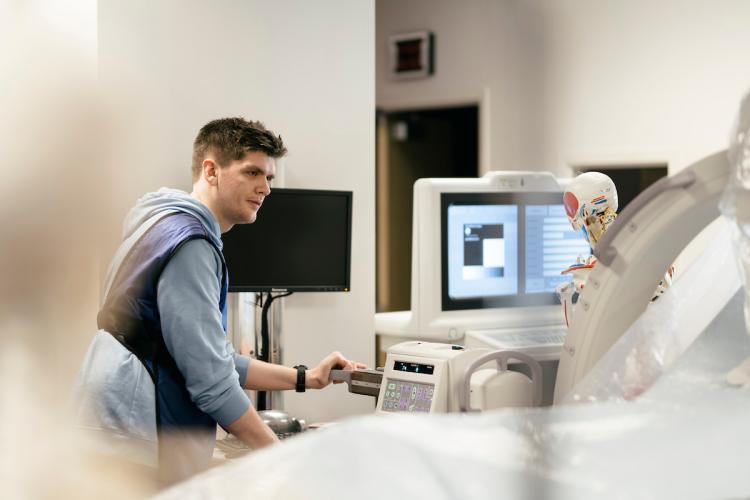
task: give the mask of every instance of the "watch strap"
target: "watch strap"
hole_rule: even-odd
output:
[[[306,371],[308,367],[304,365],[297,365],[293,367],[297,370],[297,375],[295,389],[296,392],[305,392],[306,388]]]

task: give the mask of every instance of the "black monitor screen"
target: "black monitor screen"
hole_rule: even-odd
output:
[[[576,257],[590,255],[590,247],[580,232],[573,231],[567,219],[562,203],[562,193],[536,193],[530,192],[488,193],[441,193],[442,310],[453,310],[546,305],[559,303],[554,292],[557,285],[570,280],[570,275],[560,273],[576,262]]]
[[[350,287],[350,272],[352,192],[276,188],[265,200],[254,223],[237,225],[222,236],[224,246],[223,250],[229,273],[229,292],[259,292],[276,290],[301,291],[348,291]]]

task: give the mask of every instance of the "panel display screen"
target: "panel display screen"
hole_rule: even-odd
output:
[[[434,365],[400,361],[394,361],[394,370],[397,371],[413,373],[418,373],[430,375],[434,374]]]
[[[427,384],[391,379],[387,379],[386,384],[386,389],[381,408],[383,411],[392,412],[405,412],[428,413],[430,410],[434,393],[434,384]]]
[[[570,281],[571,276],[560,273],[576,261],[577,256],[590,256],[590,248],[582,234],[571,230],[562,203],[562,194],[558,192],[544,193],[475,193],[441,193],[442,310],[458,310],[507,307],[551,305],[558,303],[554,290],[559,283]]]

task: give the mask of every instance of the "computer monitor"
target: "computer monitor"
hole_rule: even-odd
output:
[[[536,326],[551,327],[564,325],[564,316],[554,292],[555,284],[571,278],[558,274],[573,263],[578,255],[588,255],[590,251],[582,236],[571,231],[562,208],[562,188],[556,177],[548,172],[510,171],[492,171],[479,178],[422,178],[415,183],[412,246],[411,307],[409,311],[376,313],[375,323],[376,333],[442,341],[460,341],[466,331]]]
[[[570,276],[560,274],[581,255],[590,255],[590,248],[580,233],[571,229],[561,202],[561,192],[520,192],[441,192],[441,215],[442,311],[493,308],[554,305],[559,303],[554,290],[557,285],[571,280]]]
[[[222,236],[224,256],[228,267],[230,292],[311,291],[350,291],[352,199],[352,191],[339,191],[275,188],[265,200],[254,223],[237,225]]]

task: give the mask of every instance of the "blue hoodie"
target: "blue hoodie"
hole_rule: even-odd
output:
[[[123,223],[123,241],[131,235],[147,220],[154,215],[166,211],[179,211],[191,214],[197,218],[206,229],[212,241],[218,248],[222,248],[221,232],[218,222],[214,216],[205,205],[185,192],[180,190],[168,188],[162,188],[155,192],[147,193],[137,201],[135,206],[127,214]]]
[[[114,274],[136,238],[131,238],[141,225],[155,215],[167,211],[188,213],[199,220],[210,242],[205,239],[190,240],[179,248],[164,269],[158,280],[157,296],[162,335],[166,346],[184,380],[189,397],[198,408],[212,419],[224,426],[236,420],[249,408],[250,402],[239,384],[245,380],[250,358],[237,355],[227,341],[222,324],[222,316],[218,306],[221,293],[223,266],[216,249],[222,246],[219,224],[206,206],[182,191],[163,188],[141,198],[125,219],[123,230],[124,243],[118,251],[110,269],[110,277]],[[81,370],[80,391],[86,404],[80,406],[84,427],[105,432],[116,445],[111,452],[151,465],[156,465],[156,437],[153,383],[139,360],[106,332],[100,330],[92,343]],[[192,454],[201,458],[199,468],[210,459],[214,436],[205,434],[193,438]],[[195,472],[195,464],[183,467],[185,476]]]

